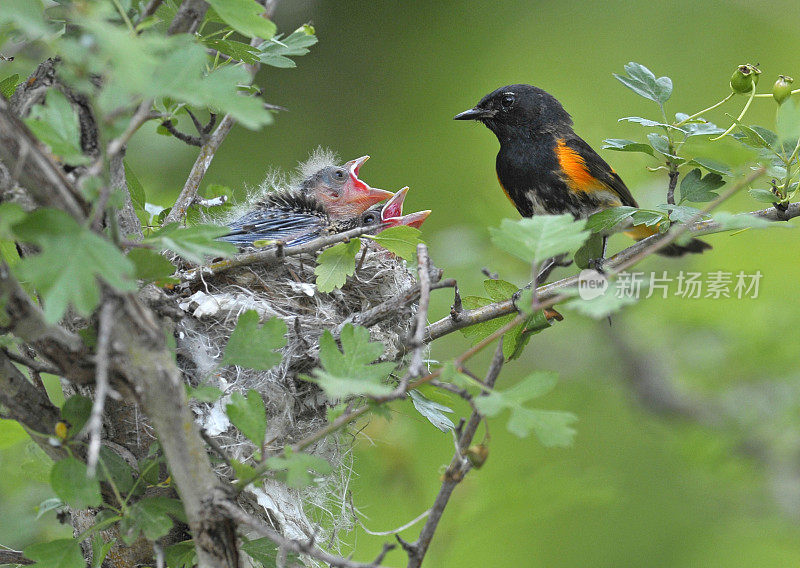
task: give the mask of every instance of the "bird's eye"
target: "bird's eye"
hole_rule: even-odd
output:
[[[363,216],[363,220],[365,224],[371,224],[376,222],[377,220],[377,215],[374,213],[367,213]]]
[[[501,104],[502,108],[506,109],[510,108],[513,104],[515,100],[515,98],[513,94],[509,93],[504,95],[503,95],[501,99]]]
[[[346,177],[346,172],[341,169],[337,169],[333,171],[333,176],[335,180],[340,181],[344,180]]]

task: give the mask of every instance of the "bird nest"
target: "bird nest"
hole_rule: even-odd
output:
[[[280,263],[246,265],[217,274],[204,275],[178,289],[177,301],[184,314],[177,327],[178,362],[189,384],[215,386],[226,394],[214,403],[192,402],[197,422],[230,458],[246,462],[259,450],[232,426],[224,410],[231,394],[256,389],[266,404],[268,423],[266,451],[277,451],[319,430],[326,422],[326,412],[331,402],[317,386],[300,378],[318,365],[319,339],[325,329],[337,335],[343,326],[368,310],[404,295],[415,285],[415,277],[402,260],[374,244],[363,242],[359,267],[341,288],[325,294],[315,288],[314,253],[285,257]],[[272,524],[288,538],[302,539],[330,537],[333,544],[341,531],[352,529],[353,518],[344,504],[350,473],[350,443],[342,436],[328,436],[307,450],[332,464],[334,473],[317,479],[315,485],[302,490],[293,490],[273,478],[251,485],[244,494],[246,509]],[[263,321],[271,317],[282,318],[288,326],[287,345],[281,349],[282,360],[278,365],[266,371],[221,365],[224,349],[240,315],[247,310],[255,310]],[[383,360],[395,360],[402,355],[404,342],[411,331],[416,306],[409,305],[390,311],[369,327],[372,340],[384,344]],[[218,472],[222,477],[233,478],[233,471],[223,463]]]

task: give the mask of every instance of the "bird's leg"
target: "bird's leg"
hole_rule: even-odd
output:
[[[531,288],[535,285],[537,286],[545,282],[554,269],[560,266],[565,267],[572,264],[572,260],[565,261],[567,254],[562,254],[550,258],[545,261],[537,274],[536,279],[525,286],[513,294],[511,299],[514,307],[517,308],[517,303],[523,291]]]
[[[599,258],[590,259],[587,264],[589,269],[595,270],[597,272],[601,274],[605,274],[603,267],[605,260],[605,256],[607,244],[608,236],[602,236],[602,242],[601,253]]]

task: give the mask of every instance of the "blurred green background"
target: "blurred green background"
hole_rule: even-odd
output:
[[[520,440],[504,430],[505,416],[491,422],[491,458],[458,487],[434,540],[426,566],[548,566],[771,567],[800,566],[800,390],[797,343],[798,231],[779,228],[710,237],[715,250],[698,258],[646,261],[639,270],[696,271],[763,272],[758,299],[649,299],[629,308],[609,325],[566,312],[566,320],[534,338],[522,359],[508,364],[499,385],[510,385],[533,369],[558,370],[562,381],[540,406],[575,413],[579,418],[574,448],[545,450],[534,438]],[[457,2],[285,1],[279,4],[275,20],[287,32],[310,20],[321,40],[294,70],[264,69],[257,80],[269,101],[290,109],[260,133],[236,128],[216,157],[205,181],[240,188],[256,185],[272,167],[288,171],[320,144],[334,149],[345,159],[371,154],[361,176],[373,185],[389,189],[411,186],[406,210],[433,209],[423,231],[435,263],[459,281],[463,295],[482,295],[483,266],[518,284],[526,283],[526,266],[490,246],[487,228],[517,214],[498,189],[494,171],[495,137],[481,125],[451,121],[454,114],[470,107],[487,92],[511,82],[534,83],[558,97],[574,118],[576,131],[599,151],[603,138],[643,138],[641,126],[616,122],[622,116],[654,117],[655,105],[632,94],[611,76],[632,60],[673,79],[675,89],[667,111],[692,113],[724,97],[733,67],[744,62],[760,63],[764,92],[780,72],[800,78],[800,6],[795,0],[718,2]],[[385,531],[404,524],[431,506],[453,449],[452,437],[432,428],[409,406],[399,405],[390,422],[374,419],[357,441],[351,491],[370,531]],[[52,513],[33,524],[32,509],[48,492],[12,498],[30,477],[46,475],[45,465],[21,442],[0,450],[0,543],[21,549],[44,531],[58,531]],[[153,200],[166,206],[182,184],[197,152],[146,127],[134,140],[127,159]],[[629,386],[630,352],[638,362],[660,369],[664,379],[713,417],[707,421],[663,415],[642,404]],[[602,151],[644,207],[662,202],[666,178],[645,168],[655,164],[641,155]],[[345,536],[360,560],[372,560],[389,537],[373,537],[358,529]],[[459,333],[438,342],[430,358],[446,361],[469,346]],[[746,121],[772,127],[776,105],[770,98],[756,101]],[[445,317],[452,299],[449,291],[436,291],[430,319]],[[744,194],[724,208],[740,212],[762,207]],[[707,116],[727,127],[724,112],[737,113],[743,100]],[[384,563],[404,567],[404,553],[395,551]],[[486,368],[488,353],[471,366],[476,371]],[[421,524],[401,534],[413,541]],[[614,237],[613,251],[624,245],[624,237]]]

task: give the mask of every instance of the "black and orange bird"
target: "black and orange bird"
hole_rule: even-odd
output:
[[[620,206],[638,207],[636,200],[618,174],[581,138],[573,130],[571,117],[556,98],[540,88],[524,84],[515,84],[499,88],[481,99],[475,107],[455,116],[455,120],[475,120],[481,122],[497,136],[501,146],[496,159],[496,171],[501,187],[522,216],[529,217],[539,214],[560,214],[571,213],[576,219],[585,218],[600,210]],[[671,244],[659,250],[658,254],[666,256],[680,256],[686,253],[701,253],[711,246],[695,238],[682,245]],[[638,240],[654,234],[657,228],[638,225],[625,233]]]

